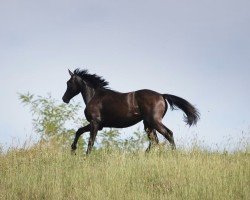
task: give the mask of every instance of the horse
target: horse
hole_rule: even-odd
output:
[[[136,124],[141,121],[143,121],[145,130],[149,139],[149,145],[146,151],[149,151],[152,144],[158,144],[159,142],[156,131],[163,135],[168,140],[171,145],[172,149],[176,149],[175,140],[174,142],[173,132],[162,123],[162,119],[166,114],[168,107],[167,101],[168,102],[172,110],[178,108],[182,110],[185,113],[184,120],[189,126],[196,124],[200,116],[198,110],[186,100],[180,97],[169,94],[162,94],[148,89],[144,89],[126,93],[117,92],[108,87],[109,83],[102,77],[95,74],[91,74],[86,70],[81,70],[77,68],[72,72],[68,70],[70,78],[67,82],[67,88],[62,98],[64,103],[69,103],[72,98],[81,93],[86,106],[85,111],[84,109],[85,116],[89,124],[80,128],[76,131],[74,140],[71,146],[72,153],[77,149],[77,143],[80,136],[86,132],[90,132],[90,135],[86,154],[90,154],[94,144],[98,131],[106,127],[113,128],[125,128]]]

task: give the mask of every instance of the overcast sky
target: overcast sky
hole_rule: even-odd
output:
[[[94,0],[84,1],[61,0],[56,1],[0,0],[0,89],[1,93],[0,116],[0,143],[10,145],[14,137],[22,140],[32,133],[30,112],[19,103],[17,93],[29,92],[39,95],[46,95],[49,91],[59,102],[65,90],[68,77],[67,69],[86,68],[91,72],[99,74],[108,80],[111,88],[123,92],[146,88],[155,90],[162,93],[169,93],[185,98],[200,109],[201,118],[196,127],[188,128],[182,120],[182,111],[169,111],[164,119],[164,123],[173,131],[176,139],[189,141],[195,134],[209,146],[220,146],[227,147],[231,144],[236,144],[242,134],[249,139],[250,135],[250,40],[250,0],[244,0],[158,0],[108,1]],[[121,131],[127,135],[138,127],[138,125],[130,129]],[[83,100],[79,96],[75,101],[80,101],[84,108]]]

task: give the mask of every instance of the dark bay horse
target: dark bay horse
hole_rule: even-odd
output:
[[[81,94],[86,105],[85,114],[87,121],[90,123],[86,126],[79,128],[75,135],[75,138],[72,145],[71,144],[72,151],[76,150],[77,143],[80,136],[85,132],[90,132],[90,136],[87,151],[87,155],[91,152],[98,130],[101,130],[105,127],[123,128],[131,126],[143,120],[144,128],[147,133],[150,143],[147,150],[149,150],[152,143],[158,143],[158,138],[155,131],[157,131],[165,137],[170,143],[173,149],[175,149],[175,144],[173,134],[174,133],[162,124],[162,119],[166,113],[168,106],[167,101],[172,109],[177,108],[181,109],[185,114],[184,119],[189,126],[196,124],[199,118],[199,113],[196,108],[183,98],[168,94],[161,94],[154,91],[145,89],[127,93],[120,93],[107,88],[108,82],[101,77],[95,74],[91,74],[86,70],[82,70],[76,69],[73,74],[69,69],[70,78],[67,82],[67,89],[62,99],[65,103],[69,103],[72,98],[80,93]]]

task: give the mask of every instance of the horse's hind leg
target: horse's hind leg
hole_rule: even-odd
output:
[[[171,130],[164,126],[162,122],[160,121],[156,121],[154,124],[154,128],[166,138],[170,143],[172,147],[172,149],[176,149],[175,140],[174,142],[173,132]]]
[[[149,140],[149,145],[147,149],[146,148],[146,152],[149,152],[151,148],[152,145],[155,145],[159,143],[159,141],[155,130],[153,128],[152,130],[148,129],[147,128],[147,132],[146,130]]]
[[[144,128],[147,134],[149,141],[149,145],[147,149],[146,148],[146,152],[149,152],[151,148],[151,146],[159,143],[159,140],[156,133],[156,130],[153,129],[148,127],[146,123],[144,121]]]

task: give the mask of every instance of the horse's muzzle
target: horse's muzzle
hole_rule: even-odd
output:
[[[68,104],[70,101],[70,100],[64,97],[62,97],[63,102]]]

